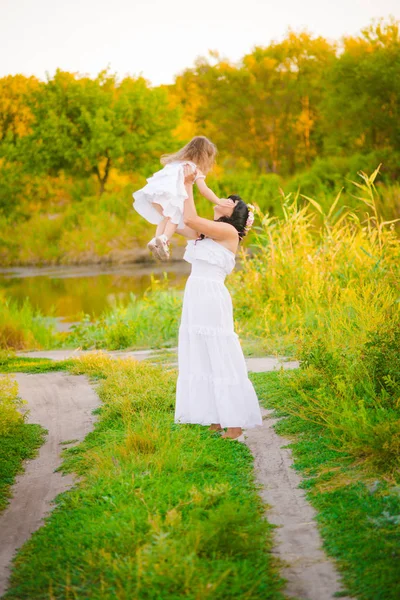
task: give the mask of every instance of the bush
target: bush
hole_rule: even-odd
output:
[[[354,196],[354,186],[352,182],[357,181],[359,172],[373,172],[377,165],[381,164],[379,176],[379,193],[375,197],[375,201],[379,208],[382,215],[391,220],[397,216],[400,204],[398,188],[396,182],[400,175],[400,153],[395,153],[387,148],[366,154],[356,154],[348,157],[336,156],[316,159],[310,169],[294,176],[287,181],[284,187],[286,191],[295,193],[299,190],[302,195],[317,197],[322,207],[328,212],[333,193],[337,194],[341,188],[345,188],[337,208],[344,205],[350,206],[356,211],[360,212],[360,204]]]

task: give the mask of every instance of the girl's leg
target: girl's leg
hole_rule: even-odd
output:
[[[178,227],[179,226],[173,223],[172,223],[170,219],[165,220],[167,221],[165,227],[163,234],[166,236],[168,240],[171,240],[172,237],[175,233]]]
[[[164,234],[168,219],[164,218],[157,226],[156,231],[156,236],[158,236]]]
[[[170,259],[170,251],[169,247],[170,243],[170,238],[176,230],[176,226],[171,227],[170,219],[163,219],[163,234],[158,232],[162,230],[161,226],[157,228],[156,236],[151,243],[155,245],[157,254],[160,259],[164,261]]]
[[[169,250],[169,246],[170,240],[176,231],[177,229],[177,225],[172,223],[169,218],[164,218],[158,226],[156,230],[156,235],[154,239],[150,241],[151,250],[155,252],[160,260],[168,260],[170,256]],[[154,204],[156,210],[162,215],[163,215],[161,206],[155,203]],[[154,250],[152,249],[154,245]]]
[[[156,231],[156,236],[158,236],[164,234],[166,225],[167,223],[167,219],[163,218],[157,226]],[[158,203],[153,203],[155,209],[163,216],[162,208],[161,205],[157,204]]]

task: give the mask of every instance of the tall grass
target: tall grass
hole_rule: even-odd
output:
[[[249,333],[272,339],[283,336],[286,344],[294,347],[300,327],[316,328],[320,326],[321,315],[336,304],[346,303],[346,295],[352,293],[360,297],[383,285],[387,295],[396,294],[398,283],[400,244],[392,223],[385,223],[380,216],[376,205],[374,183],[376,173],[370,178],[363,174],[362,184],[356,184],[363,195],[358,198],[368,211],[363,218],[346,207],[336,208],[341,198],[338,194],[326,213],[314,199],[298,194],[282,195],[283,219],[260,213],[261,226],[256,229],[255,240],[251,247],[252,254],[242,253],[241,269],[237,271],[229,281],[235,297],[236,314],[243,334]],[[308,204],[300,206],[306,200]]]
[[[1,236],[0,241],[0,260],[2,264],[71,264],[109,262],[124,262],[136,259],[140,254],[150,233],[149,225],[132,210],[132,184],[103,195],[101,199],[95,195],[86,196],[78,202],[72,202],[68,204],[35,211],[26,219],[18,219],[18,239],[15,239],[15,220],[10,218],[0,217]]]
[[[287,408],[294,413],[328,427],[355,456],[369,461],[382,470],[392,474],[399,468],[400,448],[400,241],[395,232],[393,222],[385,222],[380,215],[375,198],[375,171],[370,177],[360,172],[361,183],[355,182],[358,200],[365,205],[367,212],[363,219],[349,209],[337,209],[338,195],[327,213],[315,200],[308,198],[309,205],[299,208],[299,195],[285,197],[283,202],[284,220],[263,216],[254,249],[254,257],[243,256],[243,268],[235,274],[231,284],[234,293],[238,322],[243,334],[257,334],[260,338],[269,340],[268,348],[291,348],[302,361],[302,371],[283,377],[282,382],[288,389]],[[290,394],[291,387],[297,394]]]
[[[45,317],[34,310],[27,299],[21,306],[5,297],[0,291],[0,349],[13,349],[17,350],[47,348],[57,345],[57,338],[54,327],[54,319],[50,317]]]
[[[141,299],[131,294],[130,302],[126,305],[118,306],[104,313],[100,319],[91,321],[90,317],[86,317],[81,324],[74,326],[73,333],[66,338],[65,343],[71,346],[79,346],[84,349],[97,348],[105,348],[111,350],[130,348],[149,348],[176,345],[182,302],[182,292],[168,288],[168,279],[157,280],[153,277],[151,285]]]

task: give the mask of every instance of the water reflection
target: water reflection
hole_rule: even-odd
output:
[[[186,262],[180,261],[160,266],[146,266],[135,264],[111,267],[81,266],[68,266],[33,268],[13,268],[0,270],[0,288],[4,289],[6,296],[21,302],[26,298],[45,315],[51,314],[69,320],[74,320],[82,313],[98,316],[106,309],[118,303],[124,303],[128,301],[130,292],[141,296],[150,285],[152,273],[158,278],[163,278],[163,272],[167,273],[171,286],[182,288],[189,272],[190,268]]]

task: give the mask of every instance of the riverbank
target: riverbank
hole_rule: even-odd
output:
[[[64,265],[41,267],[19,267],[0,269],[0,288],[10,301],[15,302],[20,306],[28,299],[33,309],[44,315],[56,317],[58,324],[69,324],[79,322],[86,314],[93,318],[99,318],[105,311],[110,311],[118,305],[128,305],[132,296],[141,297],[151,288],[156,286],[156,280],[163,281],[167,278],[170,288],[182,289],[191,266],[182,259],[165,263],[129,263],[118,265]]]
[[[144,243],[144,246],[135,246],[129,249],[118,248],[116,249],[111,249],[109,253],[105,255],[100,255],[89,251],[76,255],[69,255],[59,256],[49,259],[32,256],[19,260],[8,263],[6,260],[0,261],[0,274],[21,269],[59,267],[95,267],[120,266],[131,265],[158,266],[160,263],[153,258]],[[178,263],[182,260],[185,249],[185,241],[180,241],[174,240],[171,250],[171,255],[170,264]]]

